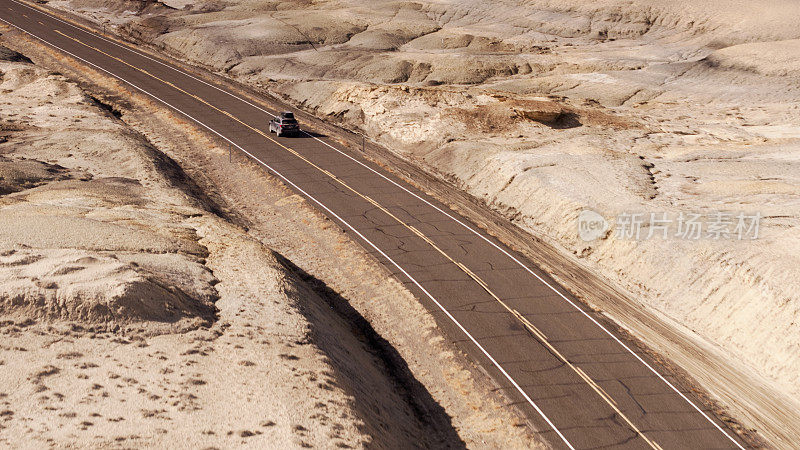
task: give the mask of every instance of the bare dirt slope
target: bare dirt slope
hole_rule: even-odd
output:
[[[477,396],[483,401],[455,419],[460,407],[441,407],[455,388],[435,372],[451,371],[451,378],[463,386],[475,382],[452,355],[432,366],[424,351],[412,365],[422,367],[443,385],[435,399],[404,365],[402,357],[387,358],[380,352],[398,352],[389,345],[374,346],[375,331],[356,327],[357,312],[349,315],[331,307],[332,293],[284,258],[234,224],[215,201],[206,196],[178,164],[116,117],[122,113],[98,102],[60,74],[46,71],[20,55],[0,46],[0,300],[0,446],[98,446],[213,447],[285,445],[295,447],[392,448],[397,445],[454,446],[474,445],[477,439],[498,446],[537,446],[531,436],[513,427],[517,419],[501,409],[491,395]],[[444,351],[435,334],[425,333],[432,351]],[[367,274],[377,293],[383,288]],[[406,320],[427,320],[418,314]]]
[[[790,0],[660,2],[652,0],[450,2],[258,1],[171,1],[145,4],[103,0],[61,0],[50,3],[107,24],[169,53],[268,90],[304,108],[355,129],[474,195],[527,231],[572,254],[575,262],[613,282],[643,305],[686,327],[796,404],[800,397],[798,344],[798,219],[800,212],[798,171],[800,82],[800,33],[795,24],[800,5]],[[589,207],[612,221],[622,212],[665,213],[730,211],[762,214],[757,241],[656,239],[637,241],[616,238],[613,232],[594,242],[583,242],[576,232],[577,215]]]

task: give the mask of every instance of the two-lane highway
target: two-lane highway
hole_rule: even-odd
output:
[[[738,437],[700,404],[694,395],[683,391],[650,360],[605,326],[602,319],[582,305],[529,262],[484,233],[468,221],[385,170],[321,138],[308,134],[298,138],[277,138],[268,133],[268,121],[276,112],[240,97],[225,88],[193,76],[167,60],[154,57],[127,44],[107,38],[52,15],[38,7],[12,0],[0,0],[0,23],[28,35],[105,75],[116,79],[189,119],[202,129],[226,141],[279,178],[339,224],[403,282],[434,313],[443,329],[488,371],[553,446],[572,448],[626,447],[635,448],[742,448]]]

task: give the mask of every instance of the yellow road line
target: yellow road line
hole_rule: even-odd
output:
[[[463,264],[455,260],[418,229],[402,220],[374,199],[358,191],[330,172],[314,163],[293,149],[282,144],[263,131],[244,122],[228,112],[213,105],[204,99],[181,88],[171,82],[162,79],[146,70],[133,65],[121,59],[55,29],[56,33],[98,52],[177,90],[228,117],[279,146],[286,151],[297,157],[338,183],[343,187],[374,206],[389,216],[430,245],[439,253],[458,267],[478,284],[518,320],[524,325],[526,329],[554,355],[572,370],[600,396],[630,427],[639,436],[655,450],[660,450],[659,446],[644,435],[618,407],[615,401],[592,379],[581,369],[573,364],[550,343],[545,335],[520,313],[512,308],[496,295],[483,280]]]

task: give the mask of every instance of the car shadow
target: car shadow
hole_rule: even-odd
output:
[[[328,137],[327,135],[306,130],[302,130],[296,137],[303,138],[323,138]]]

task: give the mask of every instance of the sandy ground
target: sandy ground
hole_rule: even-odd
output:
[[[460,446],[529,447],[540,444],[484,378],[477,377],[436,330],[433,319],[353,243],[345,240],[308,206],[271,179],[239,184],[231,172],[258,171],[247,163],[227,164],[227,155],[195,136],[175,118],[144,113],[128,115],[99,102],[63,76],[30,63],[26,58],[0,47],[0,278],[0,446],[39,448],[43,446],[162,447],[233,447],[240,446],[333,447]],[[324,247],[354,262],[344,277],[341,268],[318,257]],[[218,180],[229,180],[227,197],[204,195],[203,188]],[[355,306],[378,303],[371,326]],[[243,217],[250,207],[269,219],[246,221]],[[182,157],[196,162],[185,170],[174,160]],[[266,245],[292,250],[290,255],[277,254]],[[330,287],[319,278],[336,278],[338,285]],[[397,325],[418,331],[410,338]],[[205,173],[196,183],[192,171]],[[133,131],[127,120],[149,136]]]
[[[355,129],[488,204],[523,229],[572,255],[574,262],[603,277],[650,310],[680,324],[796,404],[800,401],[798,309],[798,167],[800,84],[800,33],[794,24],[800,5],[789,0],[660,2],[649,0],[456,2],[252,1],[167,2],[134,8],[129,3],[104,0],[61,0],[50,3],[112,26],[176,56],[262,88],[331,121]],[[666,214],[731,212],[761,215],[758,240],[621,239],[612,231],[588,243],[576,233],[578,214],[588,207],[612,222],[622,213]]]

